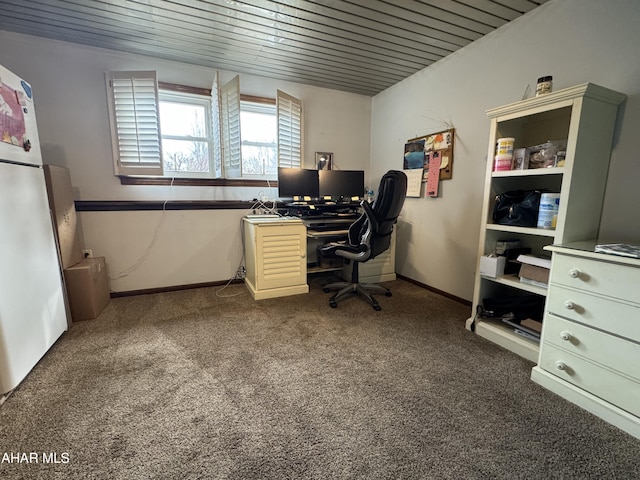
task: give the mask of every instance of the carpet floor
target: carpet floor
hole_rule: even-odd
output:
[[[321,288],[323,276],[312,279],[309,294],[253,302],[244,285],[115,298],[97,319],[74,323],[0,409],[0,478],[7,479],[557,479],[640,479],[640,442],[530,381],[531,363],[463,329],[470,308],[402,280],[387,283],[394,296],[379,296],[382,312],[376,312],[358,298],[348,298],[333,310]]]

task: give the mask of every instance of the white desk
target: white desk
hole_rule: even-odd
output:
[[[345,227],[355,220],[355,218],[329,218],[313,217],[305,222],[297,217],[285,217],[250,215],[243,219],[244,246],[246,274],[245,283],[255,300],[305,293],[309,292],[306,275],[326,271],[335,271],[345,279],[350,279],[351,266],[341,264],[329,267],[319,267],[317,259],[317,247],[329,241],[345,239],[348,231]],[[372,283],[395,280],[395,231],[393,232],[391,247],[373,260],[362,263],[359,270],[361,282]],[[322,230],[312,230],[314,225],[323,224]],[[325,230],[327,223],[335,225],[335,229]]]
[[[329,219],[329,226],[332,222],[337,228],[329,230],[313,230],[314,222],[307,223],[307,237],[308,243],[307,247],[308,269],[308,273],[314,273],[333,270],[338,272],[339,275],[346,280],[350,280],[352,268],[351,264],[344,264],[340,266],[319,266],[317,259],[317,247],[329,241],[339,241],[345,239],[348,233],[348,229],[341,228],[346,223],[350,224],[355,218],[349,220],[341,219]],[[359,267],[359,278],[361,283],[375,283],[396,280],[395,267],[396,230],[393,230],[390,248],[375,258],[366,262],[361,263]]]

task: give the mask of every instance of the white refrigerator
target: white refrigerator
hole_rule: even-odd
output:
[[[30,84],[0,65],[0,320],[0,403],[27,375],[67,328],[67,313],[65,305],[61,270],[48,202],[32,92]]]

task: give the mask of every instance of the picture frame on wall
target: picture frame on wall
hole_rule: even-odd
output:
[[[331,170],[332,168],[333,153],[327,152],[315,152],[316,168],[318,170]]]

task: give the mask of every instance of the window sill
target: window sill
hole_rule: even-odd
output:
[[[118,176],[120,180],[121,185],[140,185],[171,186],[213,186],[236,187],[278,187],[277,180],[229,179],[195,178],[176,177],[174,178],[169,177],[125,176]]]

